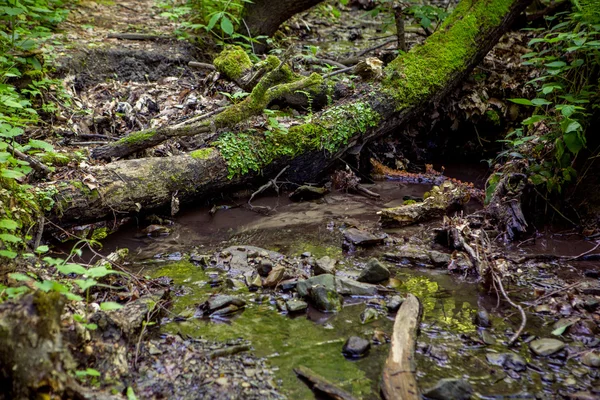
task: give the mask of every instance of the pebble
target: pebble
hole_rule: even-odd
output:
[[[535,340],[530,343],[530,348],[532,352],[539,356],[548,356],[556,353],[565,348],[565,343],[557,339],[547,338],[543,338]]]

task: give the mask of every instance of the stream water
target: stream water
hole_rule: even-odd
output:
[[[341,313],[325,314],[309,308],[308,312],[293,316],[278,312],[275,305],[276,299],[288,296],[269,290],[228,289],[210,284],[225,279],[223,271],[216,268],[199,266],[187,259],[188,254],[212,254],[229,246],[252,245],[279,252],[289,257],[299,257],[308,251],[315,258],[327,255],[340,261],[339,275],[355,277],[370,257],[379,257],[389,249],[389,245],[348,251],[343,249],[341,229],[350,226],[376,228],[379,209],[401,204],[403,196],[420,196],[430,188],[425,185],[410,185],[393,182],[380,182],[369,188],[382,196],[376,200],[348,193],[332,193],[317,201],[293,203],[285,195],[265,197],[254,202],[254,206],[266,206],[276,209],[268,215],[259,214],[239,205],[246,200],[223,201],[222,205],[232,206],[209,215],[210,207],[202,207],[179,214],[169,236],[149,237],[133,226],[109,237],[103,244],[106,252],[127,246],[136,259],[131,268],[145,275],[170,277],[180,290],[175,293],[173,316],[193,309],[214,293],[233,292],[247,301],[246,309],[230,318],[216,319],[193,318],[180,322],[167,317],[161,331],[220,341],[242,338],[251,342],[255,355],[268,358],[275,371],[281,391],[291,399],[313,398],[312,392],[296,378],[293,368],[302,364],[362,399],[378,399],[380,376],[390,344],[374,345],[366,357],[355,360],[346,359],[341,352],[342,344],[351,335],[370,338],[376,330],[391,336],[394,313],[362,325],[359,318],[368,303],[377,298],[347,298]],[[485,329],[476,326],[472,319],[479,309],[496,309],[496,297],[482,294],[477,284],[440,270],[401,267],[388,263],[393,275],[388,286],[402,293],[411,292],[421,299],[424,311],[416,363],[420,388],[431,387],[441,378],[466,378],[473,386],[478,399],[497,395],[530,398],[545,391],[549,394],[568,374],[561,369],[565,361],[554,366],[533,359],[526,345],[510,350],[503,344],[519,323],[519,317],[500,308],[497,314],[491,313],[492,328],[487,329],[487,346],[481,339]],[[530,366],[528,372],[504,371],[490,366],[486,359],[487,354],[503,354],[509,352],[517,354]],[[417,241],[439,222],[386,232],[391,236],[401,239]],[[545,322],[532,315],[529,320],[527,333],[534,336]],[[542,377],[553,371],[560,377],[552,382],[543,383]]]

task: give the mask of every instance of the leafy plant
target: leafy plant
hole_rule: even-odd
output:
[[[537,89],[537,97],[533,99],[510,99],[513,103],[533,108],[533,115],[522,122],[522,126],[507,135],[504,141],[508,148],[498,156],[502,159],[524,159],[528,162],[531,182],[549,193],[561,193],[565,185],[574,181],[576,177],[575,162],[580,151],[586,147],[586,129],[591,109],[597,107],[598,95],[597,87],[600,62],[600,25],[593,23],[580,12],[561,14],[547,18],[552,26],[539,37],[532,39],[528,45],[532,50],[524,56],[523,64],[537,67],[541,71],[540,76],[528,82]]]

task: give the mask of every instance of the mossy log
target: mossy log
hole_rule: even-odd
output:
[[[83,185],[76,179],[56,184],[55,206],[50,212],[55,220],[60,219],[67,224],[122,216],[167,205],[177,195],[183,202],[216,194],[226,187],[275,175],[287,165],[286,178],[298,181],[311,181],[350,148],[397,129],[425,111],[429,103],[438,101],[456,87],[482,59],[530,2],[530,0],[463,0],[437,31],[422,45],[397,58],[385,68],[384,75],[379,81],[358,85],[353,96],[344,99],[310,117],[310,121],[302,120],[288,129],[264,132],[253,130],[227,133],[211,144],[211,148],[173,157],[118,161],[102,166],[90,168],[84,175],[93,177],[93,184]],[[240,121],[239,109],[235,108],[220,117]],[[246,102],[247,107],[257,107]]]

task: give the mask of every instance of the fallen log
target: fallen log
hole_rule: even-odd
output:
[[[299,366],[293,370],[299,377],[303,378],[311,384],[313,389],[315,389],[323,393],[334,400],[357,400],[354,396],[335,385],[322,377],[318,375],[308,368],[303,366]]]
[[[395,319],[390,351],[383,370],[381,390],[385,399],[390,400],[402,399],[403,400],[416,400],[421,399],[417,385],[415,374],[414,353],[420,318],[421,318],[421,306],[418,298],[411,294],[408,294],[407,298],[402,304]]]
[[[286,179],[298,181],[311,181],[349,149],[400,127],[425,110],[429,103],[438,101],[455,88],[480,61],[528,4],[531,0],[463,0],[434,35],[429,37],[424,44],[397,58],[384,69],[384,75],[379,81],[357,85],[353,95],[322,111],[304,119],[284,130],[250,130],[226,133],[206,148],[175,157],[117,161],[104,166],[90,167],[76,178],[58,183],[45,184],[37,188],[53,192],[54,206],[47,214],[50,218],[63,224],[80,223],[146,211],[166,206],[175,198],[185,202],[216,194],[225,188],[275,175],[288,164]],[[223,121],[229,117],[241,122],[241,115],[235,107],[218,115]]]

